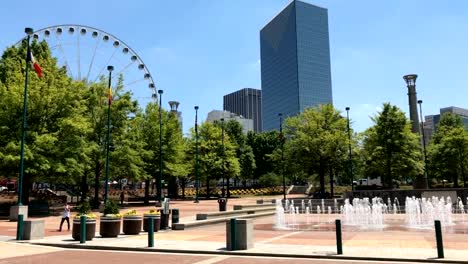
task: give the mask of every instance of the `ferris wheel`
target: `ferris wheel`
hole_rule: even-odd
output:
[[[148,68],[139,55],[126,43],[114,35],[99,29],[89,26],[70,24],[65,24],[46,27],[33,32],[32,39],[39,41],[45,40],[48,44],[53,56],[57,59],[58,65],[66,69],[68,75],[75,80],[80,80],[87,83],[92,83],[98,81],[103,76],[107,74],[107,66],[111,65],[115,68],[112,77],[112,82],[114,86],[117,82],[119,76],[123,76],[123,82],[124,90],[132,92],[133,98],[138,100],[141,105],[157,99],[157,92],[153,78]],[[20,45],[23,40],[19,40],[15,45]]]

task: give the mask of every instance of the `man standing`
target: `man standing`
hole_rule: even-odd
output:
[[[59,231],[60,233],[62,230],[62,226],[65,220],[66,220],[68,229],[69,232],[70,228],[70,224],[69,220],[70,214],[70,208],[68,204],[69,203],[66,203],[64,209],[64,211],[62,215],[62,219],[60,224]]]

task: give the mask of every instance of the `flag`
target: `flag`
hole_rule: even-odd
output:
[[[36,60],[33,55],[32,52],[28,46],[27,60],[31,65],[31,66],[35,71],[38,76],[41,77],[43,76],[43,73],[41,68]]]
[[[108,101],[110,106],[112,103],[112,95],[113,97],[112,93],[112,89],[113,88],[109,87],[109,96]]]

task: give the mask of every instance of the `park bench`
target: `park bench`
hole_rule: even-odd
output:
[[[206,225],[213,224],[223,223],[227,220],[233,218],[233,217],[232,213],[231,215],[225,215],[225,217],[202,220],[199,220],[182,223],[178,223],[172,224],[172,230],[183,230],[188,228]],[[275,211],[269,211],[264,212],[248,214],[246,215],[237,216],[234,218],[241,219],[246,219],[260,217],[266,216],[270,216],[275,214]],[[231,212],[233,211],[228,211]]]
[[[239,210],[255,208],[268,208],[275,209],[276,205],[274,204],[253,204],[249,205],[235,205],[233,206],[233,210]]]
[[[270,211],[274,212],[275,207],[267,207],[265,208],[253,208],[240,210],[226,211],[219,212],[207,213],[196,214],[196,220],[204,220],[223,217],[228,217],[244,215],[249,214],[254,214],[258,212],[265,212]]]

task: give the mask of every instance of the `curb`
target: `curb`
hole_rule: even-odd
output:
[[[44,246],[78,249],[99,250],[121,251],[134,252],[170,253],[204,255],[217,255],[240,256],[262,257],[281,258],[315,259],[325,259],[346,260],[350,260],[386,262],[403,262],[426,263],[455,263],[457,264],[468,263],[468,261],[451,260],[447,260],[435,258],[431,259],[414,259],[392,258],[366,257],[345,256],[333,255],[311,255],[301,254],[296,255],[276,253],[245,252],[227,251],[192,250],[174,249],[141,248],[135,248],[112,246],[88,245],[70,244],[46,243],[34,242],[29,244]]]

